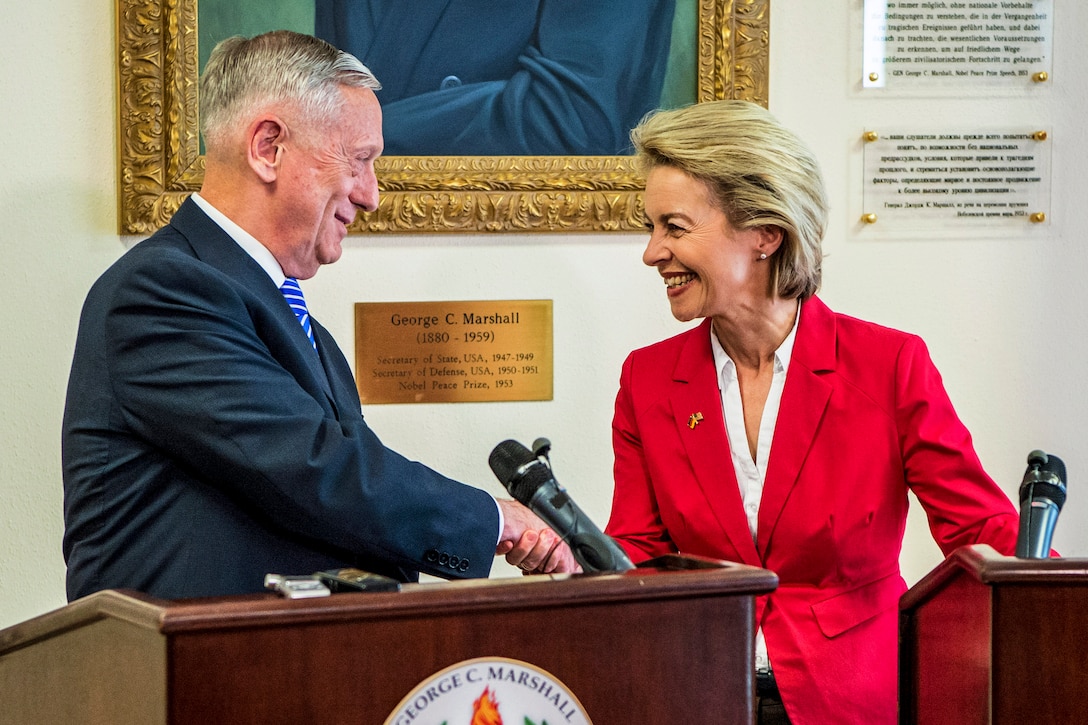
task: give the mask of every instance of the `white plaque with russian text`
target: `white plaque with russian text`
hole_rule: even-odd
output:
[[[1049,223],[1051,188],[1051,134],[1045,129],[1008,128],[979,130],[878,129],[867,133],[863,153],[864,159],[863,222],[883,231],[940,227],[961,230],[975,227],[1004,228],[1013,232]]]

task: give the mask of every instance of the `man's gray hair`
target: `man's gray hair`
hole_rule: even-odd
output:
[[[213,49],[200,80],[201,130],[209,147],[218,145],[225,134],[237,129],[247,116],[260,107],[284,104],[298,109],[304,123],[334,122],[342,103],[341,86],[360,87],[379,90],[381,85],[370,70],[354,56],[312,36],[280,30],[248,38],[237,36],[222,41]]]

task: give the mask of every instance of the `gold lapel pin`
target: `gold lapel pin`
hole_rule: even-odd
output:
[[[688,422],[687,424],[689,428],[694,430],[698,423],[703,420],[703,416],[701,412],[695,412],[689,416]]]

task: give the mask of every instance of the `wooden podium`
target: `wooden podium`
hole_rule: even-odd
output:
[[[754,597],[777,587],[777,576],[763,569],[685,557],[666,557],[630,572],[553,577],[547,576],[406,585],[400,592],[339,594],[318,599],[286,600],[270,593],[217,599],[165,601],[129,592],[106,590],[76,601],[63,608],[0,631],[0,720],[21,724],[58,723],[205,725],[213,723],[292,723],[381,725],[413,689],[439,671],[472,658],[495,657],[525,662],[556,677],[575,695],[594,725],[672,723],[751,723],[754,698]],[[414,725],[433,725],[422,717]]]
[[[1082,699],[1088,691],[1088,559],[1020,559],[998,555],[990,546],[980,545],[959,549],[903,596],[900,602],[900,722],[940,725],[1051,723],[1088,723],[1088,708]]]

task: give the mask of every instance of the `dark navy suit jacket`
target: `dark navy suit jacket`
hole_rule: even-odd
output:
[[[488,493],[449,479],[386,448],[365,423],[348,363],[328,332],[314,320],[319,356],[268,274],[189,199],[168,225],[121,257],[91,288],[81,317],[63,422],[64,541],[70,600],[104,588],[130,588],[169,598],[262,591],[265,573],[300,574],[349,565],[411,581],[421,571],[445,577],[488,576],[498,531],[498,509]]]
[[[316,0],[315,34],[364,61],[384,85],[378,96],[384,112],[385,154],[394,155],[609,155],[630,153],[628,131],[659,102],[669,53],[675,0],[519,0],[515,3],[485,0]]]

